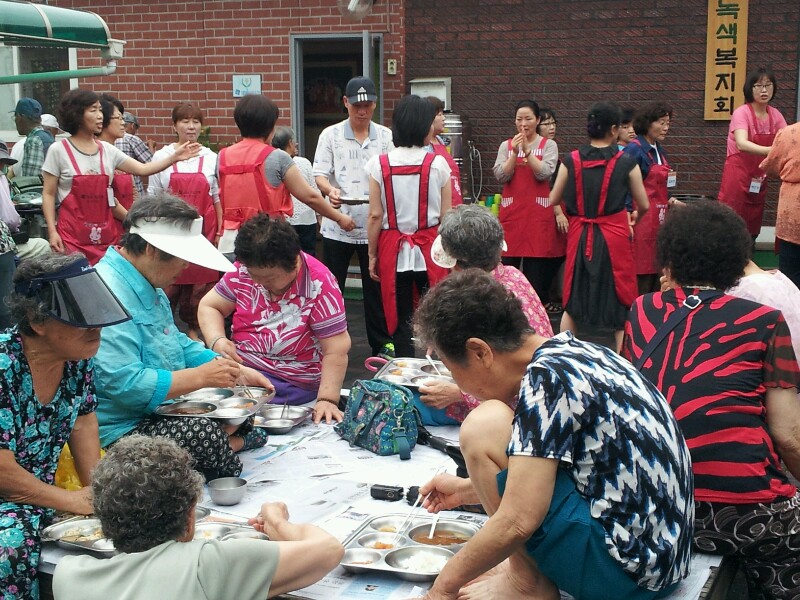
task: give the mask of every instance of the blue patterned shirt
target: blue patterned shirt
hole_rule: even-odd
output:
[[[688,575],[693,525],[693,485],[689,453],[672,412],[660,392],[637,372],[630,363],[606,348],[578,340],[567,332],[547,340],[536,351],[521,385],[519,402],[514,419],[512,436],[507,452],[509,456],[528,456],[559,459],[576,483],[576,490],[587,499],[593,517],[598,519],[606,532],[606,545],[609,553],[640,587],[658,591]]]

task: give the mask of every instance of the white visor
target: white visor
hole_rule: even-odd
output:
[[[431,257],[434,263],[440,267],[447,269],[453,268],[457,264],[457,259],[449,255],[443,248],[441,235],[437,235],[431,247]],[[503,253],[507,251],[507,244],[503,239],[502,246]]]
[[[200,217],[194,220],[189,229],[181,229],[169,220],[159,219],[150,221],[142,219],[131,226],[130,233],[139,235],[153,246],[166,253],[177,257],[196,265],[223,272],[231,272],[235,270],[233,264],[210,242],[202,234],[204,220]]]

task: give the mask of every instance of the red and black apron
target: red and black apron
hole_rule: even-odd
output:
[[[766,173],[758,167],[765,157],[747,152],[739,152],[726,158],[724,165],[718,200],[728,205],[745,220],[749,233],[756,237],[760,231],[764,209],[767,187]],[[776,134],[773,114],[768,108],[769,124],[769,133],[757,133],[758,121],[752,104],[747,103],[753,121],[749,124],[748,140],[762,146],[771,146]]]
[[[634,263],[630,243],[627,210],[621,210],[612,214],[605,214],[605,209],[611,177],[622,151],[608,160],[597,160],[582,162],[578,150],[571,152],[574,170],[577,215],[570,215],[567,239],[567,258],[565,266],[563,293],[563,304],[567,307],[572,289],[572,283],[579,244],[584,230],[586,231],[585,248],[584,252],[588,260],[592,261],[595,226],[603,237],[608,248],[616,294],[620,303],[627,307],[631,306],[637,295],[636,279],[634,275]],[[583,178],[583,168],[605,167],[605,171],[598,200],[597,217],[593,218],[586,217]]]
[[[511,180],[504,185],[499,213],[499,219],[504,231],[504,236],[507,247],[504,256],[517,257],[557,258],[565,255],[566,245],[566,237],[558,232],[554,210],[549,201],[550,190],[548,181],[538,181],[527,163],[527,158],[517,156],[516,168]],[[543,137],[537,148],[532,150],[532,155],[541,160],[547,139]],[[511,138],[508,142],[508,153],[514,153]]]
[[[199,157],[197,172],[178,172],[177,163],[173,163],[169,181],[169,190],[174,194],[196,208],[199,214],[203,219],[203,234],[213,245],[215,241],[217,229],[217,218],[213,200],[210,194],[210,185],[203,171],[203,157]],[[186,285],[208,283],[219,280],[219,272],[190,263],[176,280],[175,285]]]
[[[98,153],[100,165],[100,174],[85,175],[81,173],[70,144],[67,140],[63,140],[64,147],[72,165],[74,173],[69,194],[63,200],[59,208],[57,231],[66,247],[73,251],[82,252],[93,266],[105,253],[108,247],[118,241],[120,230],[113,216],[111,205],[114,201],[114,194],[110,184],[110,178],[105,172],[102,144],[98,143]]]
[[[656,242],[658,231],[665,219],[668,206],[669,194],[667,184],[670,168],[665,155],[658,150],[657,146],[652,146],[653,150],[661,157],[661,164],[647,154],[652,163],[644,180],[644,185],[649,201],[649,209],[634,226],[634,251],[636,270],[636,275],[649,275],[659,272],[656,256]],[[642,145],[638,139],[633,139],[630,144]]]
[[[433,287],[437,282],[447,276],[448,270],[438,266],[432,260],[430,250],[437,235],[438,225],[428,225],[429,182],[431,167],[435,154],[427,153],[421,165],[391,166],[386,153],[379,157],[386,201],[388,228],[380,231],[378,242],[378,273],[380,277],[380,286],[388,333],[392,335],[396,332],[398,325],[396,286],[397,261],[402,243],[407,242],[413,247],[418,246],[422,252],[425,261],[429,286]],[[414,176],[419,176],[417,231],[408,235],[398,230],[396,203],[392,180],[393,176]],[[419,298],[415,296],[415,305]]]

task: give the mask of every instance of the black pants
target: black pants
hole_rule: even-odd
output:
[[[398,328],[394,335],[395,352],[397,357],[415,357],[415,347],[411,338],[413,334],[411,322],[414,310],[414,298],[415,288],[419,299],[428,291],[429,287],[427,272],[423,271],[405,271],[396,274],[396,301],[398,320]]]
[[[360,268],[363,294],[364,312],[367,336],[373,355],[377,354],[386,343],[391,341],[386,325],[379,284],[370,278],[369,271],[368,248],[367,244],[353,244],[323,237],[323,262],[334,275],[342,292],[344,291],[348,268],[353,254],[357,254]]]
[[[800,287],[800,244],[796,244],[780,239],[778,247],[779,270],[791,280],[796,286]]]
[[[306,225],[293,225],[293,227],[298,234],[300,241],[301,250],[306,253],[312,256],[316,256],[317,230],[317,224],[308,224]]]
[[[551,297],[551,288],[561,265],[565,262],[565,257],[546,258],[526,257],[503,257],[502,262],[504,264],[513,266],[521,270],[536,292],[543,304],[560,301],[555,297]]]

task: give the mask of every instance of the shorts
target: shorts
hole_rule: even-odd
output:
[[[559,468],[549,510],[538,530],[525,543],[526,553],[535,560],[540,571],[562,590],[581,600],[651,600],[667,596],[678,584],[672,585],[661,591],[654,591],[639,587],[636,583],[611,556],[607,549],[604,529],[597,519],[591,516],[588,502],[576,489],[574,481],[564,470]],[[497,474],[498,492],[502,496],[506,486],[507,469]]]

